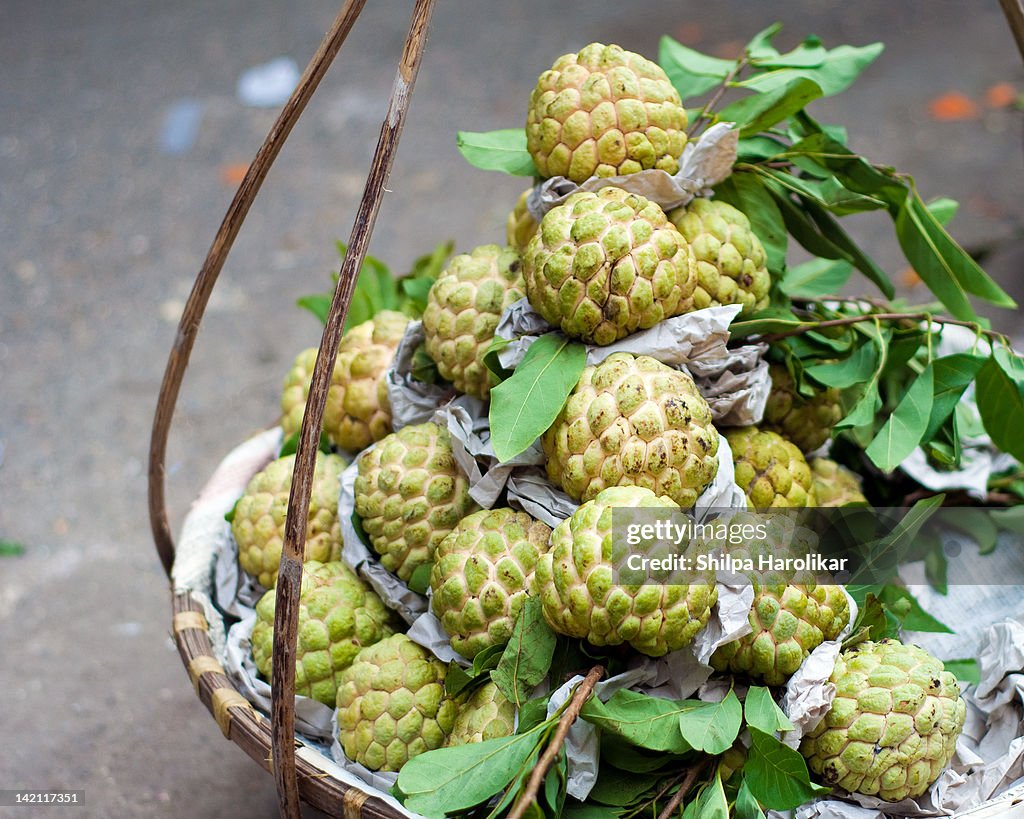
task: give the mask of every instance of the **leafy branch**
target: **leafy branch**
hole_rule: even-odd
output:
[[[595,686],[605,674],[604,666],[596,665],[589,672],[577,688],[559,720],[550,742],[534,768],[526,785],[510,811],[507,819],[522,819],[529,807],[536,802],[538,793],[548,771],[560,754],[569,730],[578,717],[585,702],[590,698]]]

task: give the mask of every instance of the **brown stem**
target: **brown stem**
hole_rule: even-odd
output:
[[[826,328],[844,326],[873,321],[896,321],[903,320],[926,321],[937,324],[963,326],[1009,345],[1007,337],[1001,333],[983,328],[978,323],[939,316],[926,312],[885,312],[883,313],[872,313],[814,322],[782,332],[763,335],[761,339],[769,343],[788,337]]]
[[[999,0],[1022,57],[1024,59],[1024,2],[1021,0]]]
[[[170,576],[175,547],[168,520],[165,492],[165,465],[168,436],[180,388],[204,311],[222,268],[250,208],[272,164],[346,38],[367,0],[347,0],[312,58],[291,97],[285,105],[250,165],[228,209],[211,245],[182,313],[172,350],[168,358],[157,403],[151,435],[148,472],[148,502],[151,527],[157,552],[166,573]]]
[[[603,666],[597,665],[592,668],[578,687],[568,705],[560,718],[551,740],[531,774],[526,787],[515,803],[508,815],[508,819],[522,819],[527,808],[536,800],[539,789],[548,771],[559,755],[570,727],[578,717],[580,711],[593,692],[594,687],[606,673]]]
[[[694,136],[700,124],[704,119],[714,108],[728,89],[729,85],[747,64],[747,56],[745,55],[737,61],[735,65],[726,76],[714,94],[704,106],[695,118],[688,131],[687,136],[691,138]]]
[[[657,819],[669,819],[677,810],[698,776],[708,763],[707,758],[691,767],[687,770],[679,788],[662,811],[658,815]]]
[[[312,373],[310,389],[300,430],[286,516],[284,541],[277,582],[272,673],[272,752],[281,812],[286,817],[299,817],[299,796],[295,766],[294,709],[298,608],[308,513],[315,463],[327,394],[346,316],[396,153],[419,68],[435,0],[416,0],[385,118],[365,185]]]

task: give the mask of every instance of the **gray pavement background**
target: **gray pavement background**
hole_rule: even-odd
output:
[[[195,698],[170,640],[168,588],[151,544],[145,506],[145,460],[153,406],[180,308],[231,196],[236,165],[248,163],[277,112],[244,107],[234,95],[240,72],[281,55],[305,64],[337,8],[325,0],[296,5],[265,0],[161,3],[133,0],[4,0],[0,21],[0,539],[25,544],[24,555],[0,558],[0,786],[85,789],[84,816],[274,816],[276,805],[271,780],[227,741]],[[557,56],[596,39],[655,55],[658,35],[666,31],[707,52],[729,52],[775,19],[787,25],[779,42],[789,46],[811,31],[831,45],[887,40],[887,52],[850,92],[815,105],[821,118],[846,122],[855,148],[916,175],[925,195],[951,195],[964,203],[953,230],[965,244],[990,247],[989,270],[1022,296],[1021,121],[1019,112],[984,109],[979,120],[936,123],[928,116],[928,100],[953,89],[976,99],[1000,80],[1024,89],[1024,71],[996,2],[933,0],[826,2],[809,0],[555,4],[532,0],[504,4],[446,0],[440,2],[405,135],[371,249],[400,271],[435,242],[452,237],[460,249],[502,239],[504,217],[524,183],[466,167],[454,148],[455,128],[482,130],[519,124],[534,80]],[[376,0],[367,9],[266,182],[215,292],[182,393],[169,453],[169,498],[176,528],[190,500],[227,449],[274,419],[280,380],[296,352],[320,338],[316,320],[292,306],[296,296],[325,289],[336,262],[332,243],[348,235],[412,3]],[[183,97],[199,101],[203,112],[196,145],[184,155],[166,155],[158,146],[164,116]],[[883,219],[861,219],[855,230],[892,271],[904,267]],[[1003,314],[1000,325],[1019,331],[1017,315]]]

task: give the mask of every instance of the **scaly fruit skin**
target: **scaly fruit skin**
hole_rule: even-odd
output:
[[[398,771],[411,757],[443,746],[453,726],[457,710],[455,701],[445,696],[444,683],[447,666],[404,634],[396,634],[360,651],[351,666],[343,671],[337,697],[338,738],[346,756],[374,771]]]
[[[515,719],[515,706],[504,696],[493,682],[487,682],[476,690],[459,709],[446,745],[450,747],[509,736],[514,733]]]
[[[495,379],[482,360],[492,340],[502,312],[512,303],[524,297],[520,255],[514,249],[484,244],[470,253],[456,256],[430,289],[423,319],[426,351],[436,363],[441,376],[452,383],[458,391],[486,400]]]
[[[727,431],[725,434],[733,454],[736,482],[746,494],[750,508],[761,510],[778,507],[802,508],[816,506],[810,469],[800,449],[779,434],[754,427],[745,427]]]
[[[616,352],[597,365],[586,368],[554,424],[542,436],[542,445],[547,458],[548,476],[575,500],[588,501],[609,486],[638,485],[668,496],[684,508],[690,508],[717,473],[718,434],[711,420],[710,407],[697,390],[691,377],[650,357]]]
[[[836,639],[849,622],[850,612],[847,597],[840,586],[819,583],[814,574],[809,572],[763,571],[758,570],[760,557],[801,558],[816,551],[817,538],[813,531],[801,526],[789,517],[781,515],[768,517],[742,512],[730,517],[733,528],[748,523],[767,527],[767,537],[752,538],[739,547],[715,540],[708,543],[735,558],[753,560],[753,571],[745,572],[753,588],[754,598],[749,617],[752,632],[720,647],[712,656],[710,662],[715,671],[743,674],[772,686],[782,686],[796,672],[810,653],[824,641]]]
[[[754,233],[748,219],[741,211],[722,201],[697,198],[687,205],[668,212],[667,216],[691,246],[697,261],[698,282],[694,294],[694,309],[700,309],[714,305],[741,304],[743,316],[768,306],[771,278],[766,266],[766,252],[760,240]]]
[[[862,484],[860,476],[836,462],[826,458],[814,458],[809,463],[812,473],[813,485],[818,504],[822,507],[867,506],[868,502],[862,491]]]
[[[269,589],[274,587],[283,546],[285,521],[295,457],[290,455],[274,461],[251,479],[235,508],[231,528],[239,550],[239,563],[243,570],[254,577],[261,586]],[[337,511],[341,473],[347,464],[341,456],[317,453],[308,514],[307,534],[304,553],[305,561],[329,562],[338,560],[341,552],[341,537]]]
[[[942,662],[916,646],[903,645],[892,639],[876,643],[866,642],[840,654],[830,681],[836,686],[836,697],[821,723],[803,737],[800,748],[810,768],[826,784],[891,802],[922,796],[950,763],[965,720],[966,706],[954,675],[945,671]]]
[[[528,199],[532,189],[527,188],[518,198],[515,205],[506,222],[506,232],[507,244],[523,255],[529,242],[537,231],[539,224],[529,211],[527,205]]]
[[[772,387],[765,410],[762,428],[779,433],[794,443],[805,453],[813,452],[829,440],[833,427],[843,418],[839,389],[828,388],[817,391],[813,397],[807,398],[798,393],[792,377],[784,364],[772,363],[769,369],[772,382]]]
[[[373,449],[363,453],[358,460],[358,474],[355,481],[355,507],[365,531],[385,568],[407,582],[417,567],[433,560],[436,547],[464,516],[478,509],[468,494],[469,484],[454,459],[449,432],[436,424],[428,422],[406,427],[382,439]]]
[[[677,509],[677,505],[669,498],[640,487],[612,487],[580,506],[571,517],[558,525],[552,535],[552,547],[538,562],[535,577],[535,592],[541,600],[545,619],[554,631],[567,636],[586,639],[595,646],[628,644],[641,653],[656,657],[688,645],[706,624],[717,598],[714,576],[708,572],[706,583],[625,585],[616,582],[620,562],[626,558],[613,536],[613,509],[617,507]]]
[[[541,75],[530,99],[526,128],[527,147],[542,177],[564,176],[580,184],[592,176],[615,176],[656,168],[675,174],[686,140],[687,117],[678,93],[661,67],[645,58],[616,46],[592,43],[576,54],[564,55]]]
[[[607,187],[595,192],[577,192],[545,215],[524,256],[524,276],[527,296],[534,309],[568,336],[599,345],[608,345],[638,330],[650,328],[662,320],[691,311],[697,278],[696,260],[688,244],[657,204],[618,188]]]
[[[333,370],[324,413],[323,428],[330,441],[342,449],[354,452],[360,450],[391,432],[391,413],[384,378],[410,318],[396,311],[381,311],[370,320],[350,329],[342,339]],[[286,377],[281,402],[281,423],[286,438],[300,429],[317,352],[316,347],[301,352]]]
[[[470,660],[489,646],[506,644],[511,636],[514,623],[532,585],[536,562],[547,549],[552,529],[525,513],[506,508],[478,511],[462,519],[455,528],[437,547],[430,580],[432,591],[432,609],[451,638],[452,649]]]
[[[350,569],[340,562],[322,564],[310,561],[304,565],[299,603],[295,685],[295,692],[334,707],[341,672],[351,664],[360,649],[392,634],[390,613],[383,603]],[[257,619],[251,635],[252,652],[256,667],[267,681],[272,677],[273,634],[277,592],[271,589],[261,598],[256,607]]]

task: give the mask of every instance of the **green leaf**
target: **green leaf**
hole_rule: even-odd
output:
[[[749,137],[741,137],[738,142],[737,151],[737,162],[754,163],[770,160],[789,150],[787,145],[772,137],[761,135],[756,135]]]
[[[801,53],[800,49],[790,53],[790,61],[799,60],[814,64],[801,67],[783,67],[753,76],[739,83],[739,86],[766,93],[799,78],[811,79],[820,86],[825,96],[830,96],[841,92],[851,85],[865,68],[871,64],[884,49],[880,42],[863,47],[842,45],[828,51],[822,58],[811,44]]]
[[[473,677],[464,669],[456,663],[452,662],[449,666],[448,670],[445,676],[444,684],[445,694],[450,697],[456,697],[473,684]]]
[[[985,429],[996,446],[1020,460],[1024,460],[1024,424],[1020,423],[1024,415],[1024,399],[1016,360],[1003,349],[998,349],[979,370],[976,381],[976,400]]]
[[[716,773],[715,777],[701,790],[695,803],[690,804],[696,804],[695,815],[701,819],[730,819],[729,807],[720,776]]]
[[[767,688],[760,686],[751,686],[748,692],[743,705],[745,719],[748,726],[752,726],[769,734],[779,731],[786,731],[793,730],[794,726],[782,710],[778,707],[771,693]]]
[[[885,584],[880,587],[878,593],[879,598],[889,610],[896,612],[902,626],[908,630],[933,633],[955,633],[952,629],[924,610],[917,598],[904,587],[891,584]]]
[[[731,175],[715,188],[715,196],[739,209],[750,221],[753,232],[761,240],[766,252],[768,270],[774,274],[781,274],[785,267],[788,242],[788,235],[779,208],[760,180],[755,174],[738,172]]]
[[[517,714],[516,734],[525,733],[543,722],[547,719],[547,697],[541,696],[528,700],[519,707]]]
[[[492,389],[489,413],[492,447],[499,462],[507,461],[526,450],[556,419],[571,391],[575,387],[586,364],[586,348],[581,344],[570,341],[559,334],[551,333],[540,338],[532,344],[512,376]]]
[[[400,280],[400,284],[403,294],[413,309],[413,313],[418,316],[422,314],[426,308],[427,301],[429,292],[434,283],[434,278],[407,278]]]
[[[410,810],[428,817],[444,817],[447,813],[467,809],[482,803],[499,793],[513,781],[537,748],[542,738],[538,728],[533,732],[425,752],[412,758],[403,766],[399,774],[397,785],[404,798],[404,805]]]
[[[723,753],[732,745],[739,733],[742,723],[742,706],[734,691],[730,690],[729,694],[719,703],[703,702],[681,713],[679,717],[679,729],[687,743],[696,750],[715,755]]]
[[[301,297],[295,301],[298,306],[308,310],[318,318],[322,324],[326,324],[327,319],[332,301],[332,296],[324,294],[315,294]]]
[[[414,570],[409,579],[407,584],[410,590],[418,594],[425,595],[430,586],[430,577],[433,563],[426,563],[420,565]]]
[[[278,459],[296,454],[301,430],[297,430],[284,440],[278,455]],[[330,454],[332,450],[330,441],[326,433],[322,431],[318,448],[319,451],[325,454]]]
[[[0,557],[15,557],[23,555],[26,550],[25,546],[15,541],[4,539],[0,539]],[[234,507],[229,514],[233,517]]]
[[[735,815],[735,819],[767,819],[756,799],[751,792],[745,778],[739,788],[734,806]]]
[[[948,520],[943,520],[944,524],[959,532],[978,546],[980,554],[988,554],[995,550],[998,541],[999,533],[998,518],[995,510],[963,507],[958,509],[956,515],[951,515]],[[1023,513],[1024,507],[1019,507]]]
[[[934,374],[934,396],[928,426],[924,435],[924,440],[931,440],[950,416],[967,388],[986,361],[984,357],[966,353],[958,353],[936,359],[931,363]]]
[[[566,819],[620,819],[624,812],[618,808],[578,803],[567,803],[564,813]]]
[[[674,701],[650,696],[622,688],[605,703],[594,696],[584,704],[580,714],[583,719],[599,727],[603,733],[620,737],[632,744],[646,749],[676,754],[685,753],[693,749],[680,732],[680,716],[702,704],[695,701]]]
[[[930,201],[925,205],[935,218],[941,225],[946,226],[953,218],[959,210],[959,202],[947,197],[940,197]]]
[[[873,463],[886,473],[891,472],[909,456],[919,445],[928,425],[933,402],[934,376],[930,363],[913,381],[898,404],[867,448],[866,453]]]
[[[780,311],[766,310],[744,319],[734,320],[730,326],[730,333],[733,338],[739,338],[747,336],[789,332],[797,329],[816,326],[817,322],[801,320],[788,311]]]
[[[924,562],[926,580],[942,595],[948,594],[948,562],[943,549],[941,541],[939,541],[934,548],[926,554]]]
[[[822,259],[818,258],[801,264],[789,269],[780,283],[780,288],[786,295],[796,299],[811,299],[838,293],[848,280],[854,268],[848,261]]]
[[[736,65],[735,61],[720,59],[708,56],[687,47],[667,36],[663,36],[660,41],[658,62],[684,100],[700,95],[721,84]]]
[[[811,782],[805,760],[799,752],[787,746],[773,736],[750,726],[751,744],[747,763],[744,767],[746,777],[745,781],[751,793],[760,804],[767,808],[775,810],[790,810],[830,791]]]
[[[879,368],[879,348],[874,342],[869,340],[858,347],[846,358],[838,362],[832,362],[805,367],[804,373],[825,386],[843,389],[867,382]]]
[[[776,22],[756,34],[745,47],[744,52],[751,63],[755,64],[761,61],[768,60],[779,56],[779,51],[770,43],[782,28],[782,24]]]
[[[963,659],[957,659],[947,660],[943,662],[945,670],[954,674],[959,680],[977,685],[980,681],[980,671],[978,661],[972,658],[967,658]]]
[[[532,177],[538,174],[532,158],[528,151],[525,129],[515,128],[483,132],[458,131],[456,144],[463,157],[473,166],[482,170],[503,172],[510,175]]]
[[[499,689],[517,708],[529,698],[531,691],[547,676],[556,642],[556,637],[544,619],[539,598],[527,596],[514,625],[512,635],[495,670],[491,672],[491,677]]]
[[[750,95],[727,106],[718,113],[719,120],[737,123],[740,127],[740,136],[750,136],[769,129],[777,123],[788,118],[803,108],[810,102],[822,96],[822,89],[812,80],[797,77],[791,82],[764,93]]]
[[[823,236],[843,253],[843,257],[849,261],[880,289],[887,298],[892,298],[894,294],[893,285],[885,271],[853,241],[832,215],[823,207],[812,201],[804,200],[804,207],[820,230]]]
[[[225,513],[224,517],[225,521],[229,523],[233,523],[237,512],[237,508],[242,498],[239,498],[228,512]]]
[[[639,774],[623,771],[607,766],[602,766],[595,784],[587,798],[604,805],[623,807],[633,804],[639,797],[656,786],[665,778],[665,774]]]

